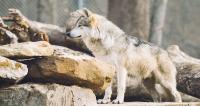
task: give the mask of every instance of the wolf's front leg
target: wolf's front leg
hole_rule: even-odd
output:
[[[121,68],[117,68],[117,98],[116,99],[112,101],[112,103],[117,104],[119,104],[124,102],[124,96],[126,88],[126,84],[127,70],[123,67],[119,67]]]
[[[110,102],[111,101],[112,89],[112,82],[111,82],[108,87],[107,87],[105,91],[104,98],[102,99],[100,99],[96,102],[99,104],[106,104]]]

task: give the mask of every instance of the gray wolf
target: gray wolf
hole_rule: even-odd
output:
[[[117,95],[116,99],[111,102],[116,103],[124,103],[124,95],[126,88],[126,82],[127,76],[134,77],[137,81],[142,83],[147,89],[155,102],[161,101],[160,96],[158,92],[155,87],[156,84],[160,84],[165,90],[169,95],[170,101],[180,102],[182,101],[179,93],[176,88],[176,69],[174,65],[170,59],[166,51],[154,45],[134,37],[127,36],[124,31],[123,31],[111,22],[102,16],[97,14],[93,13],[87,9],[83,9],[75,11],[70,15],[80,14],[75,26],[70,31],[66,33],[67,36],[74,39],[79,39],[81,38],[86,45],[93,53],[95,57],[102,60],[115,66],[117,74]],[[106,103],[110,102],[111,97],[112,93],[112,83],[105,91],[105,94],[103,99],[98,100],[98,103]]]

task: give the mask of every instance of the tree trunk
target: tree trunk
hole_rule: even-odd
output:
[[[123,30],[129,35],[132,35],[143,39],[148,40],[149,34],[149,0],[109,0],[108,18]]]
[[[163,34],[162,30],[164,26],[165,17],[166,11],[167,1],[169,0],[154,0],[153,4],[152,15],[151,20],[150,35],[150,42],[154,43],[158,45],[161,45],[162,41],[162,38]]]

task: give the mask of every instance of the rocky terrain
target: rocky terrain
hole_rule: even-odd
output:
[[[77,106],[92,106],[96,105],[96,97],[93,92],[103,91],[108,85],[111,81],[115,73],[114,68],[110,65],[96,59],[83,53],[72,50],[64,47],[52,45],[45,41],[39,41],[37,42],[28,42],[13,44],[4,45],[0,46],[0,87],[1,85],[0,94],[0,104],[4,106],[68,106],[72,105]]]

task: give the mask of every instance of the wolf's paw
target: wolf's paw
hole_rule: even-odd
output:
[[[123,100],[116,99],[111,102],[114,104],[122,104],[123,102]]]
[[[100,99],[96,102],[99,104],[106,104],[110,102],[112,101],[109,99]]]

